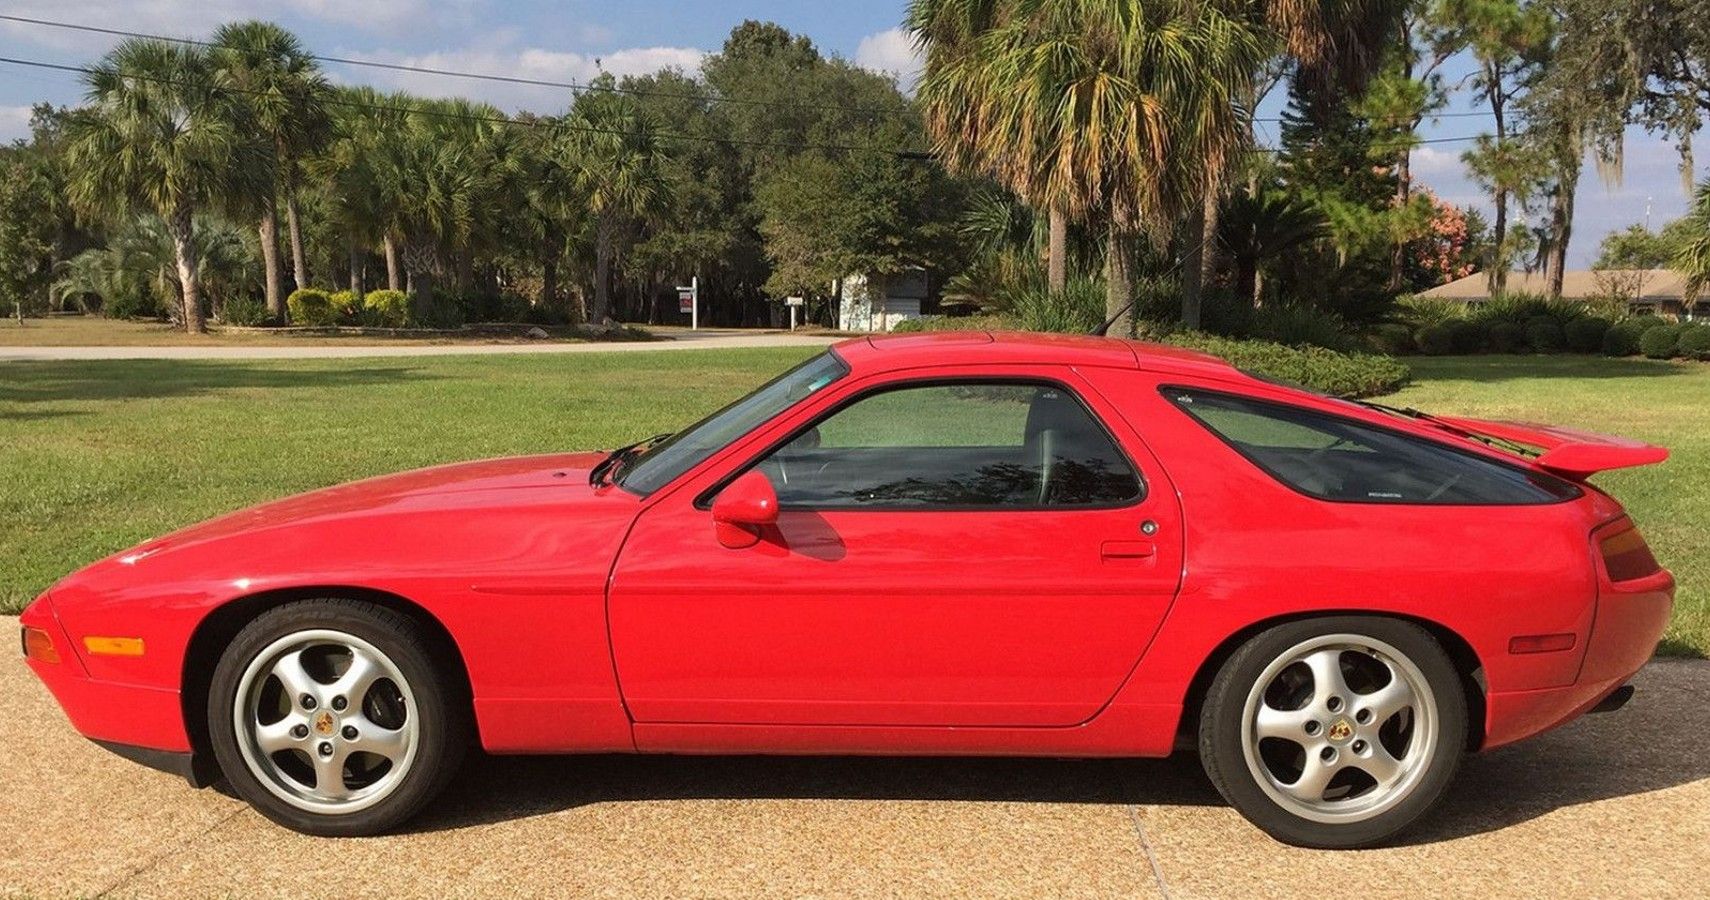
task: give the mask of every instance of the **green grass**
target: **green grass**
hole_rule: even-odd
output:
[[[680,427],[815,351],[792,348],[770,350],[250,362],[117,361],[0,364],[0,610],[14,611],[57,577],[107,553],[184,524],[255,502],[360,477],[452,460],[610,446]],[[1599,358],[1488,356],[1411,359],[1417,382],[1387,401],[1479,417],[1524,418],[1633,436],[1671,447],[1675,456],[1663,466],[1607,473],[1595,480],[1629,506],[1659,558],[1677,574],[1681,593],[1664,652],[1700,656],[1710,649],[1710,544],[1698,536],[1710,507],[1710,365]]]

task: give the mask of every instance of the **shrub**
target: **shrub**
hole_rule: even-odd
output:
[[[1656,323],[1654,317],[1638,317],[1623,320],[1612,324],[1605,332],[1602,348],[1604,354],[1613,357],[1623,357],[1635,355],[1639,352],[1639,340],[1644,331]]]
[[[1527,345],[1536,353],[1560,353],[1566,348],[1565,328],[1552,317],[1536,317],[1525,325],[1524,335]]]
[[[1412,295],[1405,295],[1396,300],[1394,316],[1398,321],[1419,328],[1435,325],[1439,325],[1464,316],[1466,312],[1466,305],[1460,301]]]
[[[332,306],[328,293],[322,290],[311,288],[304,288],[293,291],[287,298],[287,307],[291,324],[302,326],[328,326],[336,324],[338,316],[337,310]]]
[[[930,320],[926,318],[905,319],[896,323],[891,329],[891,333],[915,333],[927,331],[927,325]]]
[[[1677,346],[1680,355],[1686,358],[1698,360],[1710,360],[1710,325],[1697,324],[1684,328],[1679,335]]]
[[[1524,351],[1526,344],[1526,334],[1524,326],[1506,320],[1499,320],[1491,323],[1487,336],[1487,342],[1493,353],[1518,353]]]
[[[1370,335],[1370,343],[1379,352],[1391,355],[1405,355],[1416,351],[1413,329],[1408,325],[1396,322],[1386,322],[1375,326]]]
[[[257,327],[271,323],[272,317],[264,302],[257,299],[244,297],[232,299],[225,302],[222,309],[221,319],[227,325],[241,327]]]
[[[1480,353],[1486,345],[1488,336],[1486,327],[1479,322],[1463,319],[1447,323],[1450,330],[1450,342],[1453,353],[1465,355]]]
[[[442,294],[434,294],[430,302],[424,303],[417,297],[407,304],[410,309],[410,324],[422,328],[442,330],[451,330],[461,328],[466,322],[464,307],[455,298]]]
[[[341,323],[348,324],[360,324],[360,316],[362,309],[361,299],[355,292],[348,290],[341,290],[329,294],[329,302]]]
[[[1476,321],[1488,323],[1503,322],[1524,325],[1536,318],[1545,317],[1562,324],[1587,314],[1588,308],[1584,302],[1572,300],[1551,300],[1543,296],[1521,292],[1508,292],[1491,298],[1474,309],[1469,317]]]
[[[1456,330],[1453,323],[1441,323],[1421,328],[1416,337],[1416,342],[1420,351],[1428,355],[1438,356],[1456,353]]]
[[[1645,330],[1640,336],[1639,349],[1647,357],[1653,359],[1668,359],[1677,355],[1679,339],[1682,331],[1679,326],[1664,324],[1656,324]]]
[[[1581,353],[1601,353],[1605,336],[1611,325],[1608,320],[1596,317],[1582,317],[1571,321],[1564,327],[1564,338],[1567,348],[1571,351]]]
[[[409,298],[403,291],[389,290],[368,291],[362,298],[362,305],[366,315],[362,318],[380,327],[403,327],[409,322]]]
[[[1252,312],[1248,333],[1250,337],[1291,346],[1315,346],[1338,350],[1351,349],[1352,343],[1343,320],[1333,313],[1302,305],[1268,305]]]
[[[1225,338],[1198,332],[1182,332],[1165,337],[1166,342],[1219,356],[1241,369],[1337,396],[1368,396],[1391,392],[1406,384],[1412,375],[1406,366],[1392,357],[1375,354],[1347,353],[1316,347],[1293,348],[1271,342]]]
[[[1053,293],[1041,285],[1032,285],[1019,289],[1011,295],[1008,308],[1017,328],[1030,331],[1070,333],[1086,333],[1104,321],[1105,293],[1103,283],[1087,278],[1071,278],[1062,292]]]

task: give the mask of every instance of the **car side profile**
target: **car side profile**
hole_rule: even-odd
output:
[[[268,818],[313,835],[365,835],[398,826],[433,799],[471,745],[493,754],[714,753],[1161,757],[1191,747],[1221,794],[1256,825],[1283,842],[1320,847],[1364,847],[1391,839],[1436,805],[1465,753],[1500,747],[1625,700],[1668,622],[1674,585],[1618,502],[1586,480],[1600,470],[1661,462],[1667,451],[1634,441],[1547,426],[1450,418],[1332,398],[1248,375],[1211,356],[1128,340],[970,332],[864,338],[840,343],[689,428],[622,449],[455,464],[340,485],[216,518],[103,559],[53,585],[21,615],[25,657],[82,733],[112,750],[206,785],[222,780]]]

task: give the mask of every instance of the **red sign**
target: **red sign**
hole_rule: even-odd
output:
[[[685,313],[689,313],[693,312],[695,299],[693,291],[679,291],[679,296],[680,312]]]

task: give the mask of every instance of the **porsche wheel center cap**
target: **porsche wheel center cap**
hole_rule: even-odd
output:
[[[1347,740],[1352,737],[1354,730],[1353,724],[1347,718],[1339,718],[1330,724],[1325,734],[1330,741],[1339,743]]]
[[[337,719],[331,711],[322,710],[312,718],[312,728],[315,734],[322,737],[329,737],[337,732]]]

